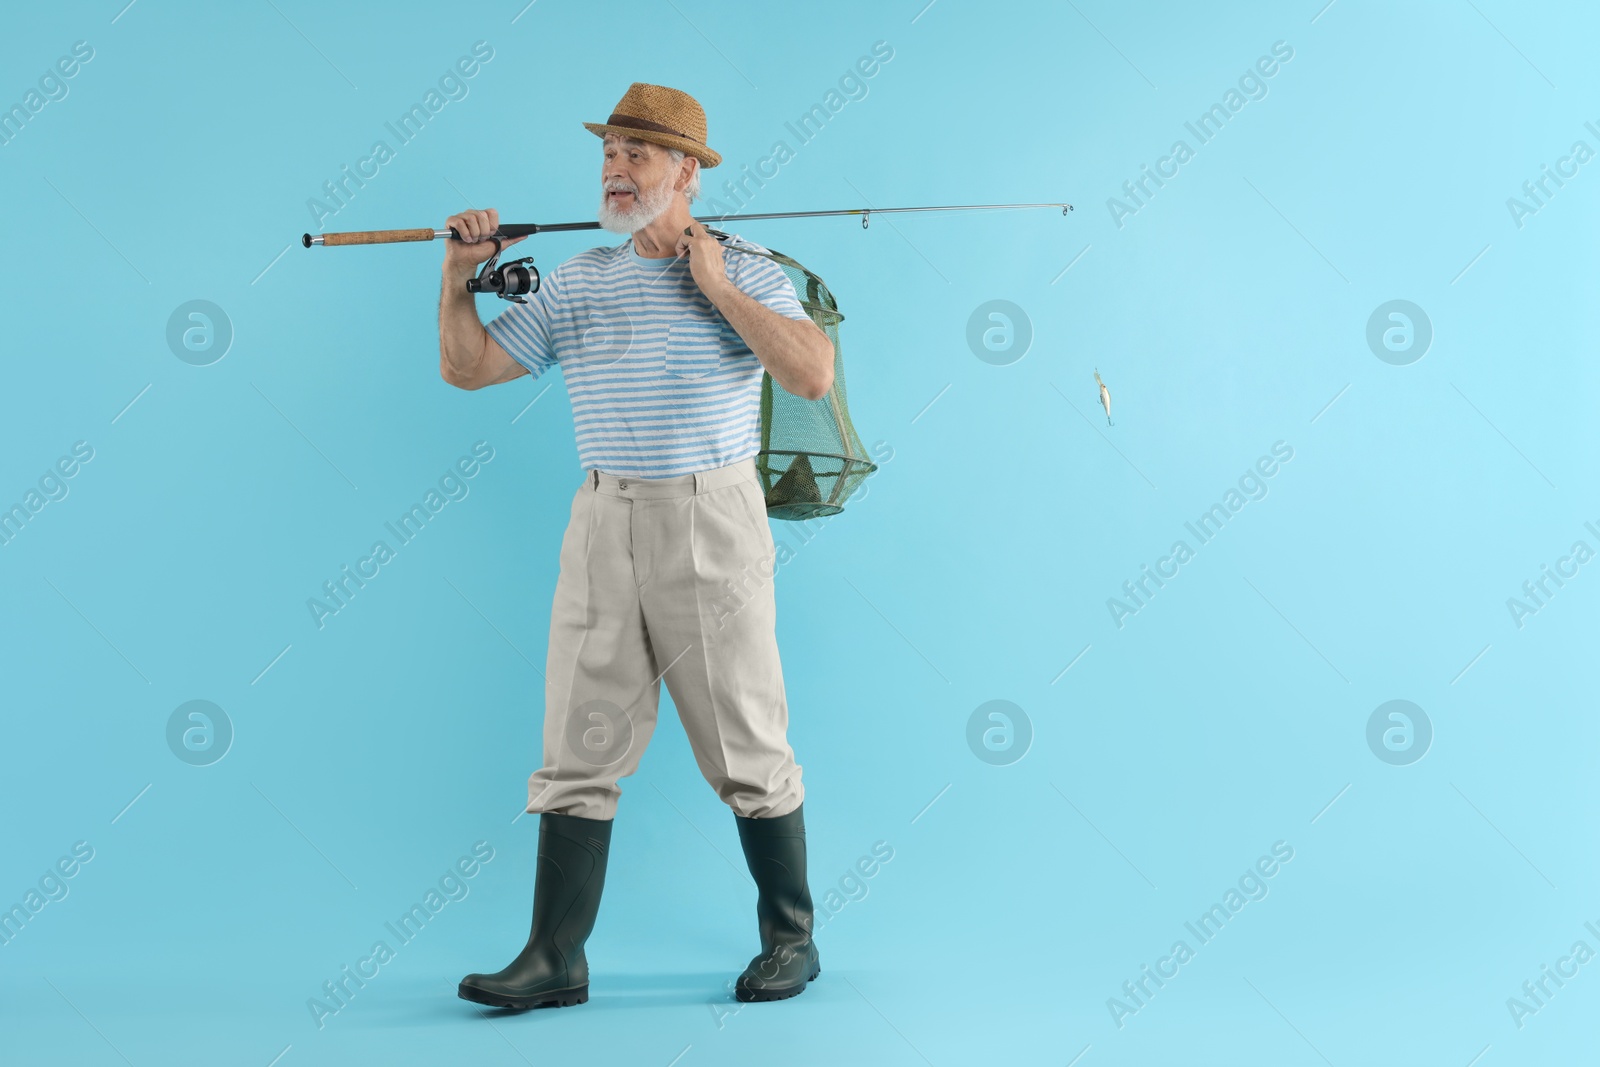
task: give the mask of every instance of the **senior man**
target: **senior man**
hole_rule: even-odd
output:
[[[734,984],[741,1002],[796,996],[820,971],[807,881],[801,769],[787,740],[787,706],[776,639],[772,573],[775,550],[756,467],[762,373],[793,394],[817,400],[831,389],[834,352],[827,336],[809,319],[781,268],[761,255],[731,254],[689,214],[702,167],[715,167],[722,157],[706,145],[706,115],[692,96],[675,89],[635,81],[605,123],[583,123],[604,142],[599,220],[604,230],[631,235],[622,245],[589,249],[558,265],[529,298],[482,326],[465,282],[493,251],[496,210],[467,210],[447,220],[462,239],[447,242],[440,314],[441,376],[454,387],[477,389],[560,366],[570,394],[583,481],[575,493],[560,552],[548,647],[542,765],[529,779],[528,811],[541,813],[531,931],[525,947],[503,970],[461,979],[460,997],[511,1009],[574,1005],[589,999],[585,944],[597,916],[622,778],[634,773],[655,726],[660,685],[664,678],[702,774],[735,815],[741,845],[758,892],[760,950]],[[730,587],[747,594],[730,616],[722,605]],[[729,246],[761,249],[730,234]]]

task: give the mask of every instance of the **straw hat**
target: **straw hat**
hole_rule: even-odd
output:
[[[602,138],[609,132],[678,149],[696,157],[704,168],[716,167],[721,161],[721,155],[706,146],[707,125],[704,110],[693,97],[677,89],[646,83],[633,82],[605,123],[583,122],[584,127]]]

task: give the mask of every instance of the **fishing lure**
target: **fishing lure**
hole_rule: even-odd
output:
[[[1107,419],[1108,425],[1113,425],[1111,418],[1111,399],[1108,389],[1102,380],[1096,367],[1094,372],[1094,376],[1099,388],[1099,402],[1105,411]]]

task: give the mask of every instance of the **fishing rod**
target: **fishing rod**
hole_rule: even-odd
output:
[[[870,215],[876,213],[963,210],[984,210],[1059,207],[1064,215],[1073,210],[1073,205],[1064,203],[973,205],[853,209],[764,213],[694,217],[694,221],[705,223],[784,218],[861,215],[863,228],[867,228]],[[426,241],[459,237],[454,228],[444,229],[413,229],[313,234],[302,234],[303,247],[375,244]],[[494,236],[509,238],[528,236],[540,233],[602,228],[598,221],[550,224],[501,224]]]
[[[531,265],[534,257],[524,257],[498,267],[494,266],[502,248],[501,240],[554,232],[601,229],[601,222],[593,221],[550,224],[521,224],[501,223],[489,239],[495,242],[495,253],[484,265],[478,276],[467,281],[469,292],[493,292],[505,299],[526,303],[518,294],[537,292],[540,274]],[[1059,208],[1064,216],[1074,208],[1070,203],[928,206],[761,213],[692,217],[703,224],[768,219],[860,215],[862,228],[868,228],[871,214],[906,212]],[[304,233],[301,240],[304,247],[384,244],[429,241],[437,239],[462,239],[453,227],[444,229],[427,228],[314,234]]]

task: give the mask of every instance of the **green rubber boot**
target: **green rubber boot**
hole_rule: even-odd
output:
[[[750,872],[758,888],[757,912],[762,951],[750,963],[735,983],[735,998],[741,1002],[780,1000],[800,994],[820,972],[820,957],[812,939],[813,907],[806,877],[806,843],[802,805],[786,815],[772,818],[748,818],[736,815],[740,839]]]
[[[582,1004],[588,1000],[588,968],[583,946],[593,927],[601,897],[613,822],[549,812],[541,813],[531,932],[526,946],[506,968],[491,974],[470,974],[461,980],[458,991],[460,998],[491,1006],[522,1009]]]

